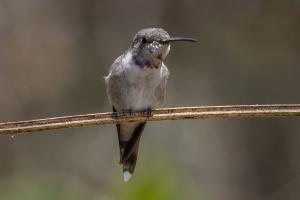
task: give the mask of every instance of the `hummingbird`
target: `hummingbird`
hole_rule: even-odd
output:
[[[141,111],[151,115],[151,111],[161,106],[164,100],[165,96],[167,80],[169,75],[169,70],[163,62],[170,51],[170,43],[178,41],[183,41],[196,42],[195,39],[187,37],[171,37],[166,31],[161,28],[147,28],[138,31],[134,37],[130,47],[127,51],[117,58],[111,66],[109,73],[105,78],[108,98],[114,112],[126,112]],[[123,178],[126,183],[130,179],[135,169],[137,158],[140,138],[147,122],[132,122],[130,123],[121,123],[116,125],[118,135],[120,154],[120,159],[119,163],[123,165]]]

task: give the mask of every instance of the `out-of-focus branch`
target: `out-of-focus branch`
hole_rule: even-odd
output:
[[[14,122],[0,123],[0,135],[28,134],[30,132],[42,131],[47,130],[78,127],[96,125],[113,124],[129,122],[155,121],[168,120],[191,119],[225,118],[237,118],[272,117],[283,117],[300,116],[300,104],[281,104],[277,105],[248,105],[226,106],[213,106],[191,107],[165,108],[152,111],[151,116],[144,112],[134,112],[130,113],[126,112],[108,113],[101,113],[80,115],[60,117]]]

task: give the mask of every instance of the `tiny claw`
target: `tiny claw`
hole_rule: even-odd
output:
[[[112,118],[118,118],[119,116],[117,111],[113,105],[113,109]]]
[[[118,118],[119,116],[117,112],[115,111],[113,111],[112,116],[112,118]]]
[[[148,108],[144,110],[144,115],[147,117],[149,117],[153,116],[152,109],[150,108]]]
[[[126,116],[127,115],[132,116],[133,112],[133,110],[131,109],[122,109],[123,113],[124,111]]]

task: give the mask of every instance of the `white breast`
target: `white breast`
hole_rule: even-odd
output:
[[[154,108],[157,102],[155,92],[161,81],[161,74],[160,72],[161,68],[155,69],[144,67],[137,66],[131,58],[131,53],[127,53],[127,54],[123,60],[123,63],[126,68],[126,77],[128,82],[130,83],[127,89],[126,99],[127,103],[131,109],[136,110],[142,110],[150,108]]]

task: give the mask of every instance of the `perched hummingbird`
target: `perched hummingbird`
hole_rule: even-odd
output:
[[[196,40],[192,38],[182,37],[172,37],[164,30],[160,28],[147,28],[139,31],[135,36],[129,49],[115,60],[110,69],[109,74],[104,78],[107,86],[107,93],[114,112],[123,111],[131,112],[132,111],[144,111],[151,114],[151,110],[161,106],[164,100],[167,81],[169,75],[169,71],[163,62],[169,52],[171,42],[180,41],[188,41],[195,42]],[[116,124],[117,128],[120,152],[120,162],[123,166],[123,175],[124,181],[128,181],[132,175],[134,171],[137,159],[139,142],[142,133],[145,127],[146,121],[141,123],[128,123]]]

